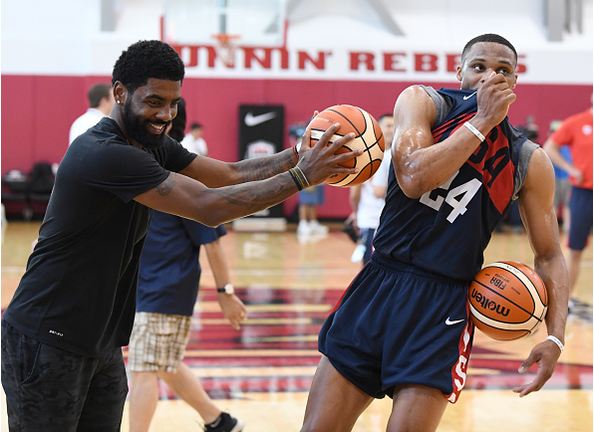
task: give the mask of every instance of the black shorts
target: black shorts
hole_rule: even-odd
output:
[[[1,361],[2,365],[1,378],[6,397],[9,428],[11,432],[18,431],[120,431],[123,409],[128,389],[127,378],[121,348],[116,348],[109,355],[99,358],[83,357],[46,344],[22,334],[2,319]]]

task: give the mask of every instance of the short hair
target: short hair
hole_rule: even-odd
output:
[[[108,84],[96,84],[91,87],[88,92],[89,106],[93,108],[97,108],[103,98],[109,99],[112,88],[112,86]]]
[[[391,118],[394,116],[390,113],[385,113],[381,115],[380,115],[377,120],[379,121],[377,122],[381,122],[384,118],[388,117]]]
[[[192,123],[190,129],[193,130],[198,129],[202,129],[203,125],[197,122],[193,122],[195,123]]]
[[[172,120],[171,124],[172,126],[168,134],[171,137],[180,142],[183,140],[185,131],[186,123],[186,118],[185,99],[181,98],[178,105],[177,116]]]
[[[158,40],[142,40],[133,44],[123,51],[119,58],[115,63],[112,74],[112,85],[117,81],[122,83],[129,92],[133,93],[139,87],[146,85],[149,78],[163,79],[174,81],[183,81],[185,70],[184,65],[178,54],[170,45]]]
[[[514,46],[506,39],[499,35],[490,33],[478,36],[470,40],[465,46],[462,52],[461,57],[461,63],[463,64],[466,57],[474,44],[484,42],[496,43],[507,46],[513,51],[514,55],[514,59],[517,65],[517,52]]]

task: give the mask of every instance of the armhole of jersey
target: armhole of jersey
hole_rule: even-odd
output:
[[[518,194],[522,187],[525,181],[528,171],[530,160],[535,150],[541,146],[535,143],[530,140],[526,139],[520,146],[518,157],[517,165],[515,173],[514,184],[514,192],[512,198],[514,200],[518,198]]]
[[[434,102],[436,109],[436,118],[434,123],[431,127],[435,127],[443,122],[447,114],[450,110],[452,106],[452,103],[442,95],[436,91],[433,87],[421,85],[422,88],[424,89]]]

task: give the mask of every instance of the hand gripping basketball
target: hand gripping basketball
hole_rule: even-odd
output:
[[[385,147],[383,133],[376,119],[360,107],[344,104],[332,106],[315,115],[307,128],[311,131],[311,140],[316,142],[331,124],[340,123],[340,128],[335,132],[330,141],[330,143],[349,133],[354,133],[355,139],[347,143],[343,143],[338,149],[337,153],[350,153],[356,150],[362,150],[361,155],[351,159],[343,166],[359,169],[356,174],[333,175],[325,182],[333,186],[346,187],[360,184],[372,177],[379,167],[383,159]]]
[[[354,134],[350,133],[331,142],[332,138],[341,125],[335,122],[320,136],[319,140],[312,145],[311,141],[311,130],[307,128],[303,137],[302,144],[299,151],[299,161],[298,166],[304,174],[309,184],[313,186],[324,182],[331,176],[335,175],[356,174],[359,169],[346,166],[350,160],[360,156],[363,150],[357,150],[347,153],[339,153],[338,151],[343,145],[347,144],[355,138]]]

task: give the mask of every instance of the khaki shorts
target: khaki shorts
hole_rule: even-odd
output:
[[[155,371],[159,370],[174,373],[184,356],[186,346],[190,335],[191,317],[187,316],[163,314],[148,312],[137,312],[129,345],[128,366],[129,371]]]

